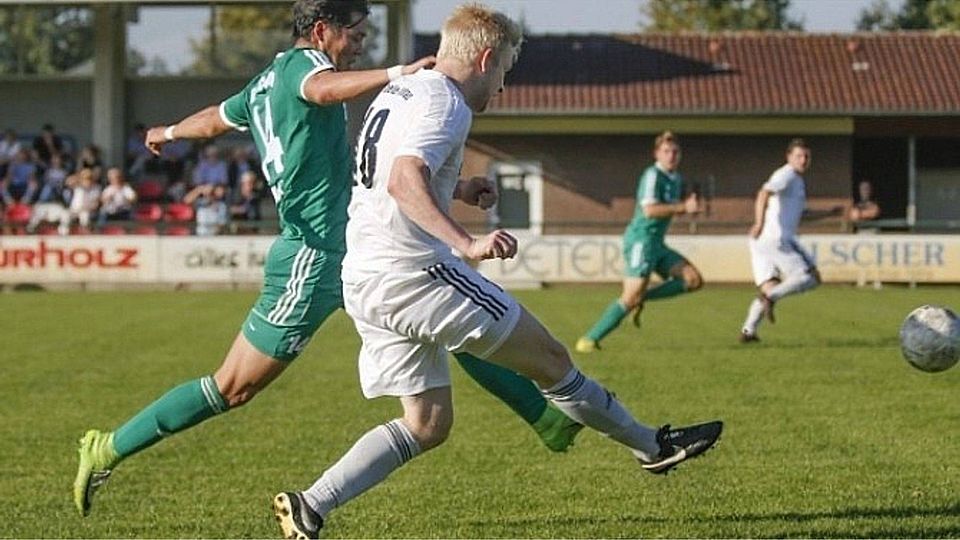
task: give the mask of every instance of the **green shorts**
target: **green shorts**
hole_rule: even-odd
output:
[[[669,275],[670,270],[678,263],[686,260],[683,256],[668,247],[661,241],[652,241],[648,239],[631,239],[625,237],[623,242],[624,274],[630,277],[648,277],[652,272],[656,272],[660,277],[666,279]]]
[[[273,358],[284,361],[291,361],[299,355],[322,323],[336,310],[343,307],[340,273],[344,254],[310,248],[301,241],[280,237],[273,243],[266,258],[264,269],[264,281],[261,293],[243,325],[243,334],[259,351]]]

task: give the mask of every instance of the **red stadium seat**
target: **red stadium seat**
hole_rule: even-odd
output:
[[[151,225],[142,224],[134,227],[131,234],[138,235],[157,235],[158,231],[156,227]]]
[[[168,222],[188,222],[194,220],[194,210],[191,205],[183,203],[172,203],[167,205],[164,217],[164,220]]]
[[[164,186],[159,180],[151,179],[144,179],[136,186],[135,190],[140,201],[145,202],[159,201],[164,197]]]
[[[188,236],[192,234],[190,227],[181,225],[172,225],[165,228],[165,234],[169,236]]]
[[[159,204],[153,203],[145,204],[138,205],[134,213],[134,220],[141,223],[148,223],[157,222],[161,220],[163,216],[163,209]]]
[[[5,214],[5,220],[8,225],[21,226],[28,224],[32,213],[32,208],[28,205],[20,203],[15,203],[6,208]]]
[[[57,225],[49,223],[41,223],[36,230],[36,234],[46,236],[59,234]]]
[[[104,235],[125,235],[126,231],[124,227],[120,225],[106,225],[101,228],[99,232]]]

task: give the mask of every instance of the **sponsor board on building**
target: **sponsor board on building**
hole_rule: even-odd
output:
[[[801,238],[801,245],[813,256],[826,282],[882,281],[887,282],[932,282],[941,283],[960,282],[960,236],[944,235],[812,235]],[[589,236],[557,236],[521,237],[519,255],[511,260],[482,262],[480,268],[491,279],[505,283],[566,282],[615,282],[622,279],[623,260],[620,236]],[[752,282],[749,247],[746,235],[678,236],[668,238],[667,243],[686,257],[699,268],[707,282]]]
[[[264,258],[274,238],[262,236],[190,237],[127,236],[2,236],[0,240],[0,283],[259,283],[262,279]],[[954,283],[960,282],[960,235],[811,235],[802,238],[801,243],[814,257],[825,281],[840,282],[864,281]],[[620,236],[545,235],[520,237],[520,251],[515,259],[482,262],[479,269],[488,277],[507,286],[551,282],[618,282],[622,277],[623,262]],[[700,268],[707,282],[752,282],[750,259],[746,236],[678,236],[669,238],[667,243]]]

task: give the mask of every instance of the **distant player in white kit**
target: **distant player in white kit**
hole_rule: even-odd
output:
[[[495,186],[484,178],[458,179],[473,113],[482,111],[503,86],[505,73],[514,65],[522,37],[519,26],[501,13],[473,4],[459,7],[444,24],[435,69],[396,79],[380,93],[366,113],[356,152],[357,169],[347,228],[347,251],[342,270],[345,305],[362,339],[359,366],[362,389],[366,397],[399,396],[405,414],[368,432],[307,491],[278,493],[273,509],[286,538],[316,537],[328,513],[385,479],[394,469],[446,440],[453,422],[448,354],[466,352],[518,372],[536,382],[546,396],[567,416],[624,444],[645,470],[660,474],[713,446],[723,428],[720,421],[676,429],[647,427],[636,422],[611,393],[575,368],[565,348],[516,300],[455,256],[451,247],[470,259],[511,258],[517,252],[517,240],[503,229],[475,239],[447,214],[453,198],[486,208],[496,200]]]
[[[740,341],[746,343],[759,341],[756,330],[765,314],[771,323],[775,321],[773,309],[775,302],[788,295],[804,292],[819,285],[820,277],[812,257],[802,248],[797,240],[797,229],[805,209],[805,182],[803,176],[811,164],[811,151],[803,139],[793,139],[788,145],[786,155],[787,163],[776,170],[758,192],[755,202],[755,221],[750,231],[749,243],[754,280],[759,289],[759,295],[750,305],[747,317],[741,330]]]

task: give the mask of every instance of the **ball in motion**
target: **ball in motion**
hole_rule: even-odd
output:
[[[900,327],[900,341],[902,354],[911,365],[925,372],[940,372],[952,367],[960,360],[960,320],[954,312],[946,307],[927,305],[914,309],[906,318]]]

